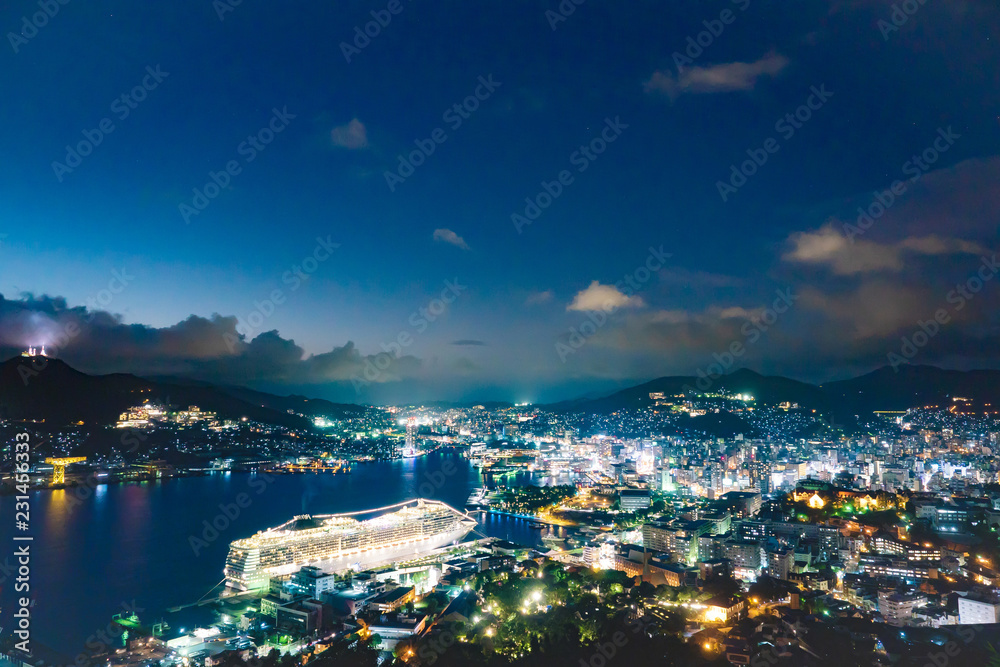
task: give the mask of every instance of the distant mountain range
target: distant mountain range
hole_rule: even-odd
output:
[[[59,425],[80,422],[87,424],[114,424],[122,412],[147,400],[186,408],[195,404],[203,410],[216,412],[220,418],[237,419],[244,417],[263,423],[296,428],[307,428],[311,426],[310,420],[287,411],[308,415],[325,415],[333,417],[362,414],[371,408],[354,405],[339,404],[297,396],[279,396],[237,387],[217,386],[202,382],[180,379],[143,379],[130,374],[91,375],[77,371],[59,359],[14,357],[0,365],[0,418],[19,420],[42,420]]]
[[[805,408],[817,410],[838,419],[867,414],[880,410],[895,411],[930,405],[949,406],[956,397],[970,399],[970,406],[980,410],[987,406],[1000,406],[1000,371],[991,370],[963,371],[945,370],[930,366],[904,365],[897,372],[888,366],[852,379],[815,385],[779,376],[765,376],[747,369],[742,369],[711,381],[693,376],[676,376],[664,377],[599,398],[563,402],[548,406],[556,410],[608,413],[627,408],[642,408],[653,404],[650,393],[679,394],[688,389],[699,391],[725,391],[731,394],[749,394],[759,401],[769,404],[785,402],[796,403]]]
[[[74,369],[59,359],[14,357],[0,365],[0,419],[42,419],[51,423],[114,424],[124,410],[148,400],[183,407],[195,405],[229,419],[245,417],[264,423],[301,428],[310,427],[310,420],[297,415],[341,417],[362,415],[371,408],[297,396],[280,396],[239,387],[221,386],[180,378],[141,378],[130,374],[88,375]],[[893,411],[928,405],[950,406],[954,397],[968,398],[973,408],[1000,406],[1000,370],[951,371],[929,366],[904,365],[896,372],[888,366],[853,379],[816,385],[778,376],[765,376],[744,368],[711,381],[691,376],[664,377],[601,397],[588,397],[542,406],[555,411],[605,413],[652,406],[651,393],[677,394],[689,389],[749,394],[762,403],[775,404],[787,401],[821,413],[836,420],[847,420],[879,410]]]

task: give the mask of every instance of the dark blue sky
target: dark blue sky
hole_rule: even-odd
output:
[[[568,397],[662,375],[703,371],[739,343],[733,364],[818,381],[890,364],[922,322],[943,307],[949,320],[907,359],[956,367],[996,366],[998,285],[991,278],[959,308],[949,293],[975,273],[997,245],[1000,203],[1000,12],[992,2],[913,2],[909,16],[886,2],[763,2],[584,2],[558,22],[559,3],[287,2],[102,3],[54,2],[46,20],[37,2],[6,2],[2,7],[0,177],[0,344],[6,352],[46,340],[82,370],[189,375],[356,401],[475,397],[534,400]],[[566,186],[535,221],[518,229],[511,219],[565,170]],[[898,179],[901,184],[888,211],[858,236],[845,227]],[[386,178],[419,142],[435,149],[403,182]],[[229,183],[196,214],[185,208],[229,162]],[[374,17],[392,18],[358,50],[345,49]],[[600,136],[609,119],[618,126],[602,154],[576,152]],[[743,183],[730,173],[753,155],[767,157]],[[772,318],[776,290],[792,289],[792,307]],[[101,140],[77,166],[66,146]],[[269,125],[279,131],[268,145],[243,143]],[[457,280],[451,303],[432,301]],[[659,248],[669,257],[638,271]],[[399,359],[377,355],[399,341]],[[705,47],[678,58],[699,35]],[[907,162],[929,149],[933,164]],[[65,335],[68,322],[80,322],[80,333]]]

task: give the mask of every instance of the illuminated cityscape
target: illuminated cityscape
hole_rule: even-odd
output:
[[[0,211],[0,667],[1000,667],[1000,4],[995,0],[658,0],[510,0],[492,3],[349,0],[334,2],[9,0],[1,6]]]

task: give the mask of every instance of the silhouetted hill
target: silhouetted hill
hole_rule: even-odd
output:
[[[710,413],[694,417],[690,417],[686,415],[680,417],[676,427],[680,430],[691,430],[706,433],[716,437],[732,437],[738,434],[743,434],[747,437],[756,437],[760,435],[753,426],[740,417],[732,413],[721,411],[717,413]]]
[[[347,417],[352,416],[360,416],[372,409],[354,404],[336,403],[323,399],[313,399],[298,395],[280,396],[241,387],[225,386],[215,388],[219,391],[253,404],[284,412],[289,410],[309,416]]]
[[[287,411],[309,416],[322,415],[341,417],[364,414],[369,408],[294,395],[280,396],[239,387],[217,386],[205,382],[175,378],[145,379],[128,374],[90,375],[75,370],[59,359],[14,357],[0,365],[0,418],[42,420],[59,425],[76,422],[114,424],[123,410],[147,400],[183,407],[195,405],[230,419],[245,417],[265,423],[298,428],[310,427],[310,421]],[[765,405],[787,401],[844,420],[876,410],[901,410],[928,405],[950,406],[954,397],[970,398],[972,408],[1000,407],[1000,370],[952,371],[934,367],[903,365],[897,372],[888,366],[859,377],[818,386],[779,376],[765,376],[744,368],[710,382],[693,376],[663,377],[597,398],[580,398],[542,407],[567,412],[611,413],[618,410],[643,408],[653,404],[650,393],[660,392],[669,395],[703,391],[750,394]],[[720,418],[719,429],[740,432],[742,424]],[[507,403],[489,402],[488,407],[507,407]]]
[[[764,376],[747,369],[741,369],[710,382],[694,376],[671,376],[659,378],[597,399],[568,401],[549,406],[555,409],[569,411],[586,411],[607,413],[622,409],[633,409],[647,407],[655,402],[650,397],[650,393],[662,393],[666,395],[678,395],[686,392],[713,391],[725,391],[729,393],[748,393],[764,403],[796,402],[804,406],[820,408],[826,404],[821,387],[778,376]]]
[[[961,371],[945,370],[930,366],[902,365],[897,372],[890,367],[884,367],[860,377],[818,385],[806,383],[780,376],[765,376],[748,369],[741,369],[710,382],[693,376],[672,376],[659,378],[597,399],[568,401],[547,406],[556,410],[607,413],[622,409],[642,408],[653,404],[650,393],[661,392],[667,395],[688,393],[724,391],[731,394],[747,393],[766,405],[788,401],[842,419],[879,410],[903,410],[929,405],[949,406],[955,396],[970,399],[970,407],[981,409],[985,406],[1000,407],[1000,370]]]
[[[237,419],[244,417],[264,423],[295,428],[308,428],[312,425],[308,419],[288,413],[289,408],[308,415],[310,411],[297,409],[312,401],[300,397],[279,397],[237,388],[220,388],[207,383],[182,381],[167,382],[144,379],[128,374],[90,375],[77,371],[59,359],[14,357],[0,365],[0,418],[18,420],[40,420],[59,425],[80,422],[91,424],[114,424],[122,412],[147,400],[185,407],[195,404],[204,410],[216,412],[220,418]],[[319,400],[318,404],[337,405]],[[347,406],[361,410],[360,406]]]
[[[901,365],[897,372],[890,367],[883,367],[865,375],[852,379],[823,384],[822,389],[832,403],[845,412],[861,413],[876,410],[905,410],[910,408],[931,405],[947,406],[952,404],[952,399],[958,397],[971,399],[973,406],[981,409],[984,405],[1000,406],[1000,371],[992,370],[957,371],[922,365]]]
[[[132,375],[120,374],[92,376],[77,371],[58,359],[38,357],[33,358],[15,357],[0,365],[0,417],[7,419],[29,419],[64,424],[80,421],[88,423],[114,423],[125,408],[140,402],[152,391],[152,384]]]

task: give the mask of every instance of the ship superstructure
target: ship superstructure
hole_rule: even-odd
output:
[[[461,539],[477,525],[475,519],[439,501],[418,499],[387,507],[347,514],[325,515],[300,515],[282,525],[231,543],[224,572],[227,586],[240,590],[256,589],[266,585],[270,577],[293,573],[305,565],[313,565],[329,572],[366,567],[393,560],[402,559],[448,545]],[[356,518],[365,515],[378,515],[365,519]]]

